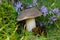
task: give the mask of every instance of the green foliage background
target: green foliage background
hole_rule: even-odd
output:
[[[3,2],[0,6],[0,40],[9,40],[11,38],[13,38],[11,37],[15,34],[16,28],[15,30],[16,26],[16,20],[17,14],[13,6],[5,2]]]

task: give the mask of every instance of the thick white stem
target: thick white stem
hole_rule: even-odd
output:
[[[36,27],[35,19],[33,18],[31,19],[27,19],[26,22],[26,27],[27,25],[26,29],[29,31],[33,31],[31,30]]]

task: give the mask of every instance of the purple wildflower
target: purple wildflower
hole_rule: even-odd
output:
[[[57,20],[56,16],[54,14],[51,18],[50,16],[48,23],[50,24],[54,24],[52,23]]]
[[[58,13],[59,11],[59,9],[58,8],[54,8],[53,11],[54,13]]]
[[[23,5],[22,4],[21,2],[17,2],[16,4],[15,2],[15,6],[18,8],[19,8]]]
[[[46,7],[44,6],[42,6],[40,10],[40,11],[44,13],[43,16],[45,17],[48,13],[48,11]]]
[[[44,6],[42,6],[40,10],[41,12],[46,13],[48,12],[47,8]]]
[[[51,19],[52,21],[56,21],[57,20],[56,16],[52,16]]]
[[[19,8],[23,9],[22,3],[20,1],[16,3],[15,4],[15,8],[19,15],[20,11],[19,9],[21,9]]]

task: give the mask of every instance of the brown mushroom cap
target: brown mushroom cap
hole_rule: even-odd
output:
[[[42,15],[42,13],[35,7],[33,8],[32,8],[24,10],[18,15],[17,20],[18,21],[20,21],[31,18],[34,18]]]

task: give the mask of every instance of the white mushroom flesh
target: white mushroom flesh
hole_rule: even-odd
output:
[[[29,31],[33,31],[31,30],[36,27],[35,19],[33,18],[29,19],[26,20],[26,27],[27,25],[26,29]]]

